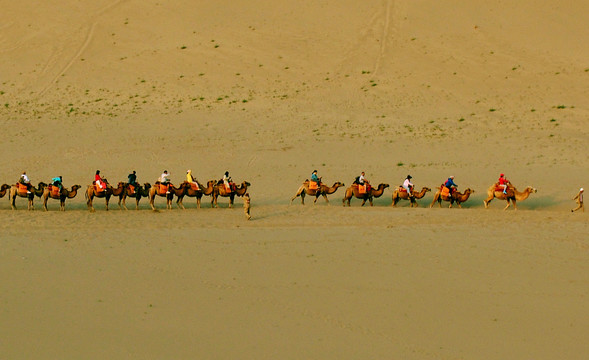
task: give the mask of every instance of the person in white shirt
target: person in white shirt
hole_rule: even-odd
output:
[[[19,183],[26,185],[27,189],[27,193],[30,194],[30,188],[31,186],[30,181],[27,175],[26,174],[26,170],[25,172],[24,170],[19,179]]]
[[[406,189],[408,193],[409,197],[413,197],[412,191],[414,186],[413,183],[411,183],[412,176],[410,175],[409,174],[403,183],[402,187]]]

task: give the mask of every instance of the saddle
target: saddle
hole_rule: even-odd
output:
[[[310,182],[309,180],[309,189],[312,190],[317,190],[319,187],[319,183],[311,180]]]
[[[51,196],[54,197],[60,196],[60,190],[58,186],[53,185],[49,185],[49,191]]]
[[[364,185],[358,184],[358,190],[359,194],[365,194],[371,190],[371,188],[370,184],[366,184]]]
[[[128,185],[129,195],[134,195],[135,193],[135,186],[130,184]]]
[[[449,188],[444,185],[442,185],[441,191],[440,195],[442,196],[446,196],[446,197],[451,195],[451,192]]]
[[[159,195],[165,196],[167,194],[169,187],[169,185],[159,184],[159,188],[158,191]]]
[[[97,193],[101,193],[105,191],[106,189],[106,187],[104,188],[99,187],[97,184],[94,184],[94,191]]]
[[[22,195],[26,195],[28,190],[27,185],[21,183],[17,183],[17,187],[18,193],[20,193]]]
[[[190,183],[191,187],[192,190],[196,191],[200,191],[200,188],[197,183]]]

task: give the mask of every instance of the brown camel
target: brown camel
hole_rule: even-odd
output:
[[[106,211],[110,210],[108,207],[110,198],[113,194],[120,195],[124,188],[124,183],[119,181],[117,188],[114,188],[109,184],[105,181],[106,185],[106,189],[101,191],[97,191],[95,183],[88,185],[85,195],[87,202],[88,209],[93,212],[95,211],[93,204],[93,197],[101,198],[105,198],[106,204]]]
[[[390,186],[388,185],[390,184],[380,183],[377,188],[370,188],[370,190],[364,193],[360,194],[358,184],[354,184],[347,188],[342,202],[345,207],[346,203],[350,207],[350,201],[352,197],[355,197],[363,200],[361,206],[365,206],[364,205],[368,199],[370,206],[373,206],[373,198],[377,198],[381,196],[386,188]]]
[[[125,189],[119,196],[119,202],[118,204],[121,209],[121,200],[123,209],[128,210],[126,206],[126,197],[135,198],[136,202],[136,210],[138,210],[138,205],[141,198],[145,197],[149,197],[149,190],[152,184],[146,183],[143,186],[139,185],[135,186],[132,191],[129,185],[130,184],[126,184]]]
[[[450,209],[455,201],[460,209],[462,203],[466,202],[471,194],[475,191],[469,188],[465,189],[464,193],[460,193],[460,192],[456,190],[450,195],[441,195],[442,187],[440,186],[434,195],[434,198],[430,206],[431,209],[437,200],[438,204],[441,209],[441,201],[449,201],[450,203],[449,207]]]
[[[299,188],[296,193],[291,200],[290,205],[296,197],[301,196],[301,202],[304,206],[304,201],[305,195],[315,196],[314,204],[318,201],[319,196],[323,196],[326,202],[329,203],[327,196],[334,193],[340,187],[345,186],[344,183],[339,182],[335,182],[331,188],[323,184],[322,183],[318,189],[309,189],[309,180],[306,180]]]
[[[400,199],[406,200],[410,200],[410,207],[417,207],[419,206],[416,199],[420,199],[424,197],[427,192],[431,191],[431,189],[427,187],[423,187],[420,192],[413,190],[412,192],[412,196],[409,196],[408,192],[404,188],[400,186],[396,189],[395,189],[392,195],[392,206],[396,206]]]
[[[168,194],[158,180],[149,190],[149,199],[150,205],[155,212],[156,209],[154,205],[155,197],[158,196],[166,198],[166,208],[170,210],[172,209],[172,201],[175,193],[177,192],[184,191],[181,184],[180,188],[176,188],[171,182],[168,186]],[[162,189],[159,187],[162,186]]]
[[[204,195],[208,196],[213,194],[214,188],[217,183],[217,180],[211,180],[207,182],[207,186],[205,188],[201,183],[197,182],[199,189],[197,190],[193,188],[191,184],[185,181],[183,184],[185,188],[185,190],[181,195],[177,195],[177,203],[180,208],[185,209],[182,201],[184,196],[192,197],[196,197],[197,204],[197,208],[201,209],[201,199]]]
[[[518,210],[517,209],[516,201],[522,201],[528,198],[531,193],[536,193],[538,190],[530,186],[529,186],[522,192],[517,191],[515,187],[509,184],[507,190],[507,194],[504,194],[502,189],[498,189],[495,183],[487,191],[488,197],[483,201],[486,209],[488,207],[490,202],[495,198],[502,200],[506,200],[507,204],[504,210],[508,209],[511,203],[513,203],[514,210]]]
[[[59,193],[59,188],[54,185],[50,185],[45,188],[42,196],[43,200],[43,206],[45,211],[47,211],[47,204],[48,198],[57,199],[55,200],[60,200],[60,210],[65,212],[65,200],[68,198],[73,198],[77,195],[77,191],[82,187],[80,185],[76,185],[72,186],[71,190],[64,188]]]
[[[7,184],[3,184],[0,188],[0,198],[4,197],[8,192],[7,190],[10,189],[11,186]]]
[[[247,188],[252,185],[248,181],[243,181],[240,185],[235,187],[228,191],[225,186],[222,180],[219,180],[214,187],[212,195],[212,199],[211,203],[212,207],[216,208],[218,204],[217,201],[219,196],[224,197],[229,197],[229,208],[232,208],[234,201],[235,196],[241,197],[247,192]]]
[[[10,187],[9,197],[11,204],[12,210],[16,210],[15,200],[17,196],[29,199],[28,200],[28,210],[34,210],[33,200],[35,196],[41,197],[45,188],[48,185],[40,181],[36,189],[33,185],[29,189],[30,194],[26,191],[19,191],[18,183]]]

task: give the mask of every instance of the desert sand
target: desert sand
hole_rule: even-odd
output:
[[[189,168],[202,184],[229,171],[235,182],[250,181],[252,220],[245,220],[240,197],[232,210],[224,198],[215,210],[206,196],[199,210],[194,199],[184,199],[186,210],[168,210],[160,197],[153,212],[144,198],[138,210],[120,210],[114,198],[106,212],[104,200],[95,199],[96,212],[88,212],[82,190],[61,213],[54,199],[45,213],[37,197],[34,211],[27,211],[25,199],[16,199],[17,211],[11,210],[7,195],[0,200],[0,323],[0,359],[522,359],[588,358],[589,232],[588,213],[571,213],[578,188],[588,186],[589,48],[588,3],[584,1],[492,3],[477,0],[469,2],[336,1],[160,2],[67,0],[56,3],[15,2],[4,5],[0,17],[0,119],[2,126],[0,183],[14,184],[24,169],[34,184],[62,175],[65,187],[90,185],[97,168],[112,183],[126,181],[128,173],[136,169],[139,183],[152,182],[166,169],[174,183],[181,182]],[[290,199],[315,168],[329,186],[338,180],[349,186],[362,170],[373,183],[391,185],[371,208],[352,198],[352,207],[341,206],[345,187],[329,196],[330,202]],[[391,208],[391,193],[410,173],[417,188],[436,188],[451,174],[460,188],[476,190],[462,208],[428,208],[434,194],[429,193],[412,209],[406,200]],[[494,199],[487,210],[481,201],[502,172],[521,190],[530,185],[539,191],[504,212],[505,203]]]

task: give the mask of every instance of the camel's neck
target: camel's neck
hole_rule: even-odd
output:
[[[380,197],[384,192],[385,188],[384,186],[379,186],[379,188],[375,190],[373,188],[372,195],[372,196],[376,197]]]

